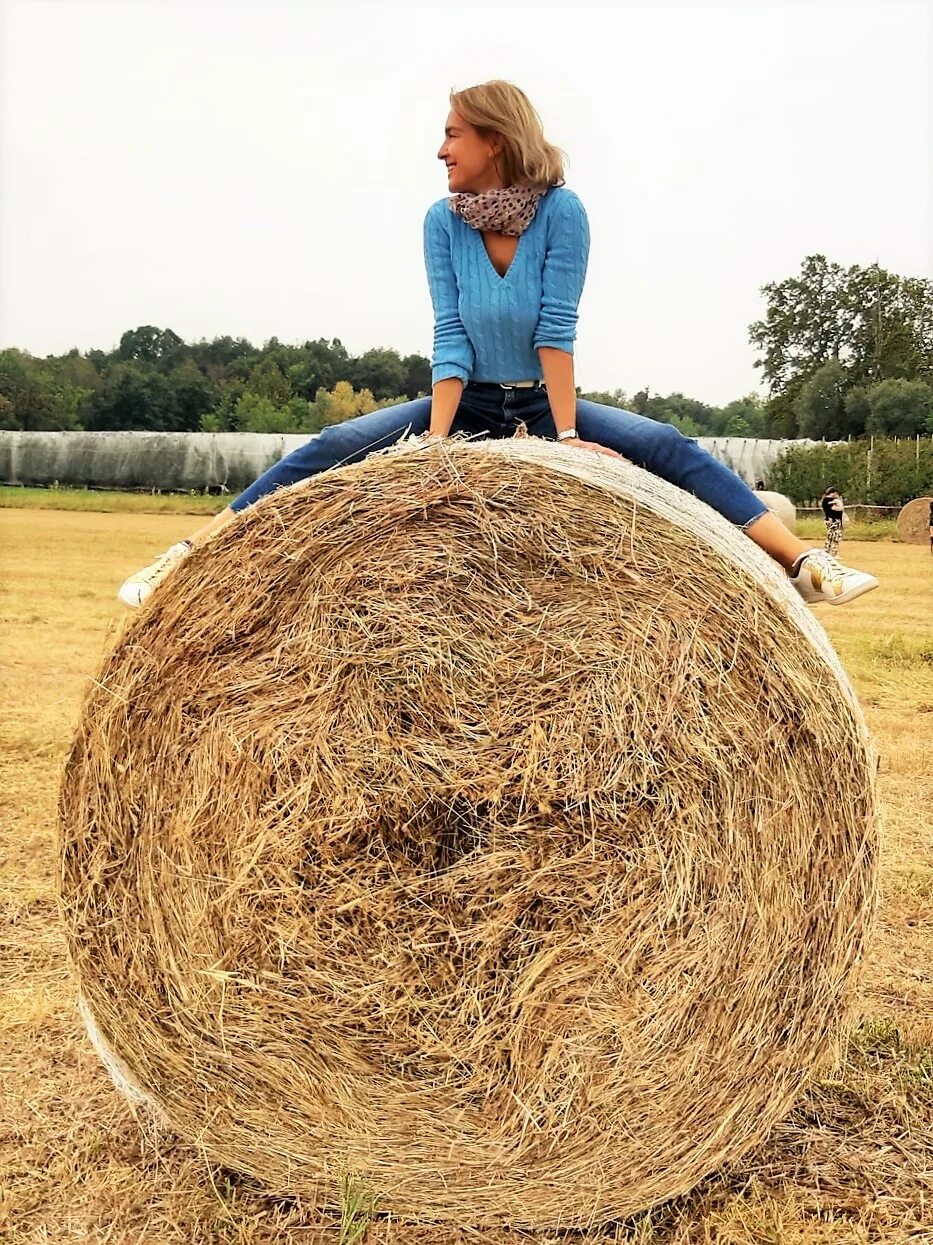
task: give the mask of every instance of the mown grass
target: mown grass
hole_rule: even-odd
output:
[[[82,1031],[74,1006],[75,984],[65,953],[56,913],[55,801],[60,770],[87,682],[123,618],[113,596],[119,580],[190,529],[188,512],[115,514],[5,509],[0,516],[0,615],[3,685],[0,700],[0,1154],[0,1239],[13,1245],[76,1241],[150,1245],[337,1245],[352,1238],[360,1245],[540,1245],[636,1242],[648,1245],[927,1245],[933,1241],[933,711],[930,619],[933,615],[933,560],[925,549],[888,543],[849,543],[847,559],[879,575],[882,588],[848,606],[820,614],[859,690],[879,746],[884,819],[883,898],[875,937],[863,968],[860,1011],[848,1049],[762,1147],[734,1169],[714,1175],[691,1194],[629,1221],[570,1235],[401,1225],[374,1210],[356,1181],[346,1181],[342,1209],[325,1215],[297,1201],[273,1200],[242,1176],[209,1168],[198,1151],[154,1130],[143,1131],[100,1067]]]
[[[0,508],[117,513],[212,515],[222,509],[233,495],[218,496],[195,493],[125,492],[87,489],[22,487],[6,485],[0,487]]]

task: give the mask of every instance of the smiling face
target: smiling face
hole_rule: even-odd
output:
[[[448,171],[448,188],[452,193],[477,192],[504,188],[505,184],[496,170],[495,162],[498,146],[494,135],[485,135],[452,110],[447,119],[445,129],[445,140],[438,153],[438,158],[444,162]]]

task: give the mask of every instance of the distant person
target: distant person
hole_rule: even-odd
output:
[[[506,81],[493,81],[452,94],[438,159],[445,165],[448,193],[429,208],[424,223],[424,255],[435,320],[431,395],[334,424],[274,465],[218,516],[124,583],[118,595],[126,605],[138,606],[193,548],[270,492],[332,468],[357,462],[411,434],[431,440],[462,433],[489,438],[511,438],[522,423],[531,435],[559,442],[566,449],[626,458],[702,499],[738,527],[783,567],[805,602],[842,604],[878,586],[875,577],[849,568],[798,541],[739,477],[671,425],[576,397],[573,349],[589,250],[589,226],[581,199],[564,185],[563,154],[545,139],[540,119],[524,92]],[[377,129],[369,139],[386,152],[394,141],[389,128]],[[387,306],[394,292],[385,290]]]
[[[756,481],[754,487],[755,491],[761,491],[765,490],[765,481],[760,479]]]
[[[826,532],[825,552],[834,558],[842,539],[845,514],[845,508],[843,499],[835,487],[826,488],[820,500],[823,512]]]

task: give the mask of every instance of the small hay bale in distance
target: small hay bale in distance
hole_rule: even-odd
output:
[[[792,500],[784,495],[776,492],[764,490],[755,490],[755,494],[768,508],[791,532],[795,532],[797,519],[796,508]]]
[[[121,1084],[215,1161],[254,1175],[271,1190],[331,1204],[347,1171],[395,1215],[464,1224],[577,1225],[625,1216],[682,1192],[759,1141],[835,1047],[869,920],[875,887],[874,763],[857,702],[822,630],[755,545],[700,503],[628,464],[534,440],[403,448],[270,496],[183,564],[108,656],[88,698],[61,789],[62,890],[70,948],[94,1032]]]
[[[914,499],[903,506],[898,515],[896,522],[898,538],[902,543],[921,545],[928,544],[930,537],[930,508],[932,499],[928,496]]]

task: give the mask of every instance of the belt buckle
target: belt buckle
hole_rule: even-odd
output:
[[[505,390],[510,390],[522,388],[534,388],[538,382],[534,380],[524,380],[526,381],[511,382],[507,383],[499,382],[500,387]]]

